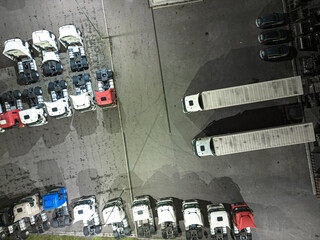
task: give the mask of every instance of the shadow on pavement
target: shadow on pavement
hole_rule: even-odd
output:
[[[49,160],[41,160],[37,162],[37,169],[39,180],[39,181],[43,186],[45,189],[49,190],[57,186],[65,186],[65,182],[59,167],[56,161],[52,159],[47,159]]]
[[[107,131],[108,132],[112,134],[121,132],[120,131],[120,122],[118,113],[118,109],[114,108],[115,109],[111,109],[101,110],[103,115],[103,119],[102,122],[103,126]]]
[[[278,126],[294,123],[301,123],[303,116],[303,112],[302,107],[298,104],[292,104],[288,105],[283,105],[275,106],[264,108],[251,110],[247,110],[234,116],[225,118],[215,121],[211,122],[202,132],[198,134],[195,138],[218,135],[223,134],[240,132],[273,127]]]
[[[92,134],[95,133],[98,125],[97,112],[96,113],[97,110],[93,111],[91,111],[83,113],[75,112],[74,113],[72,125],[76,130],[79,137],[87,136]]]

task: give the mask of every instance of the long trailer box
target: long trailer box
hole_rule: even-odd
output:
[[[182,100],[183,109],[185,113],[216,109],[234,106],[271,100],[278,99],[303,95],[303,88],[301,80],[301,76],[295,76],[297,77],[292,77],[269,81],[250,84],[227,88],[208,91],[192,95],[185,96]]]
[[[236,153],[247,152],[264,149],[286,146],[304,143],[313,142],[315,141],[315,135],[313,125],[312,123],[305,123],[301,124],[297,124],[259,130],[238,133],[214,136],[196,139],[193,139],[192,143],[194,152],[199,157],[212,155],[213,156],[218,156],[232,154]]]

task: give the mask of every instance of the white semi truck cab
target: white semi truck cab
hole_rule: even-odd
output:
[[[96,106],[94,101],[94,97],[91,83],[89,73],[84,73],[86,74],[80,74],[76,76],[73,76],[73,81],[75,88],[75,95],[70,95],[70,98],[74,109],[81,112],[84,112],[96,110]]]
[[[32,33],[33,45],[33,46],[38,52],[42,54],[42,56],[43,72],[45,76],[54,76],[62,74],[63,68],[60,59],[58,46],[57,42],[56,37],[53,33],[46,30],[40,30]]]
[[[203,221],[200,206],[197,200],[187,200],[182,202],[182,209],[186,234],[186,239],[188,240],[192,239],[193,240],[198,239],[202,239],[203,237]]]
[[[218,203],[220,204],[211,204],[207,206],[208,220],[209,218],[210,233],[213,240],[227,240],[229,239],[230,227],[230,219],[229,215],[224,206],[222,203]]]
[[[176,212],[172,198],[162,198],[157,202],[156,207],[157,212],[158,216],[158,224],[161,226],[162,238],[167,239],[175,238],[179,235],[178,220],[177,222]]]
[[[97,207],[96,197],[95,196],[92,196],[88,197],[83,197],[78,200],[73,207],[73,216],[74,218],[73,223],[80,221],[84,222],[83,223],[83,232],[85,236],[93,236],[93,235],[101,233],[101,229],[100,220]]]
[[[80,30],[75,26],[73,25],[66,25],[59,28],[59,40],[60,42],[68,51],[70,61],[70,65],[71,69],[73,72],[87,70],[88,68],[88,63],[84,49],[84,45],[82,39]]]
[[[73,113],[71,103],[69,99],[68,91],[67,88],[67,84],[65,80],[55,80],[57,81],[49,82],[48,88],[48,92],[49,90],[52,100],[52,102],[44,102],[45,105],[49,116],[59,119],[72,116]]]
[[[32,233],[42,233],[50,229],[50,224],[46,213],[44,212],[40,203],[39,194],[35,194],[21,199],[18,204],[16,204],[13,208],[14,220],[14,224],[8,227],[10,235],[16,229],[15,225],[18,224],[18,229],[22,232],[27,232],[27,226],[26,221],[28,221],[31,226]]]
[[[104,222],[107,225],[112,225],[113,233],[114,237],[117,239],[123,238],[130,235],[131,233],[131,229],[129,225],[122,199],[120,198],[116,198],[108,201],[105,205],[102,211]]]
[[[148,196],[139,196],[134,199],[131,209],[132,207],[132,212],[134,221],[136,224],[138,235],[139,237],[143,237],[150,238],[152,234],[155,234],[156,230],[155,226],[154,219],[151,207],[150,197]]]
[[[5,41],[3,54],[10,59],[16,62],[17,62],[18,67],[19,79],[22,84],[28,84],[33,83],[39,80],[39,74],[38,72],[36,63],[32,56],[30,51],[30,47],[27,41],[22,40],[18,38],[14,39],[12,39]]]
[[[19,114],[21,121],[24,124],[31,127],[40,126],[44,125],[48,123],[47,118],[47,114],[45,110],[45,106],[42,94],[42,90],[41,87],[36,87],[34,88],[24,89],[22,93],[22,95],[27,102],[30,108],[20,111]]]

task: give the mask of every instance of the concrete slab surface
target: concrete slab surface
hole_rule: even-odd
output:
[[[192,153],[191,140],[210,126],[220,126],[222,131],[227,131],[233,125],[237,128],[259,126],[254,117],[238,117],[245,111],[298,102],[293,98],[187,115],[183,113],[180,100],[184,95],[211,89],[215,89],[286,77],[293,75],[290,61],[273,63],[260,61],[258,54],[260,47],[257,41],[258,30],[254,22],[257,15],[282,10],[282,3],[276,0],[258,1],[217,1],[207,0],[197,3],[153,10],[149,8],[149,0],[77,0],[103,37],[111,37],[101,40],[77,5],[75,1],[3,0],[0,4],[0,42],[18,36],[29,41],[33,31],[45,28],[58,35],[58,27],[72,22],[82,30],[90,66],[88,71],[96,88],[95,71],[103,67],[114,67],[117,93],[120,105],[118,109],[100,110],[81,114],[77,113],[71,118],[58,120],[50,119],[46,126],[35,128],[13,129],[0,135],[0,196],[2,204],[38,189],[42,191],[56,185],[63,185],[67,187],[70,199],[75,199],[83,195],[96,194],[101,210],[105,201],[120,194],[122,188],[128,188],[125,158],[129,163],[133,195],[149,194],[155,199],[171,196],[176,198],[180,228],[184,229],[180,210],[181,200],[199,198],[205,221],[205,227],[209,228],[204,206],[210,202],[230,203],[245,200],[254,211],[254,219],[258,228],[253,231],[253,239],[319,239],[319,217],[320,203],[312,194],[304,145],[300,145],[213,158],[196,158]],[[17,85],[14,62],[0,55],[0,92],[25,87]],[[69,92],[74,91],[70,80],[74,74],[70,70],[66,52],[62,49],[61,55],[64,68],[63,78],[69,83]],[[276,123],[275,112],[257,111],[257,119],[275,119],[269,124]],[[130,191],[126,190],[123,196],[130,216]],[[45,88],[50,80],[61,78],[44,78],[41,74],[41,80],[36,84]],[[82,230],[81,223],[59,231],[69,232]],[[102,232],[111,232],[111,228],[105,227]],[[36,56],[37,63],[40,67],[40,57]],[[123,139],[127,147],[124,152]],[[110,57],[109,46],[113,52]],[[45,99],[49,97],[45,91]]]

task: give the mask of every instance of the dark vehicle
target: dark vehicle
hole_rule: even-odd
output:
[[[274,29],[276,30],[271,30],[260,32],[258,35],[258,39],[259,43],[264,44],[271,44],[288,40],[289,34],[288,36],[288,31],[283,29]]]
[[[263,60],[270,60],[281,59],[289,56],[290,52],[290,50],[288,46],[284,45],[278,45],[276,46],[268,47],[261,50],[260,51],[260,58]]]
[[[262,29],[266,28],[273,27],[281,25],[285,23],[285,17],[283,13],[271,13],[273,14],[262,15],[264,16],[259,16],[256,20],[256,25],[257,27]]]

